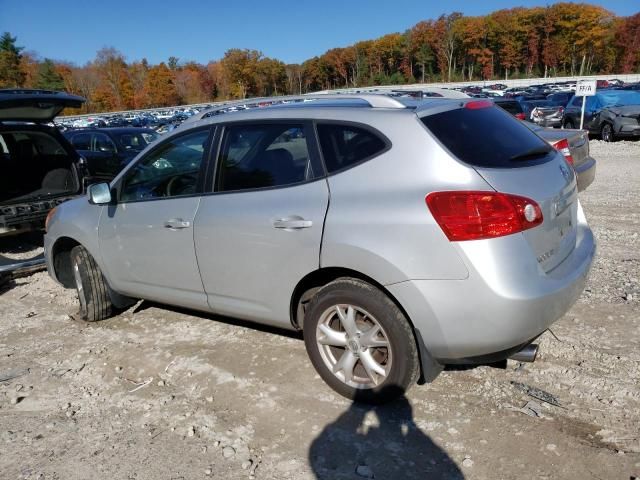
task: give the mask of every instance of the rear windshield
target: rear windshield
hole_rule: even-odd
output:
[[[495,168],[515,168],[540,164],[551,160],[555,151],[549,145],[516,119],[496,106],[475,109],[460,108],[423,117],[422,122],[447,149],[460,160],[472,166]]]
[[[515,115],[519,113],[524,113],[521,105],[518,101],[514,100],[515,101],[504,101],[496,102],[496,106],[497,105],[509,113]]]

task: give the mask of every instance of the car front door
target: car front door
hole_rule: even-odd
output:
[[[194,221],[202,193],[204,173],[211,140],[211,132],[208,127],[177,135],[159,144],[125,172],[115,185],[117,204],[106,207],[101,216],[99,227],[100,250],[105,267],[113,288],[131,296],[193,308],[208,309],[195,255],[193,236]]]
[[[119,158],[116,146],[109,136],[104,133],[98,132],[93,132],[91,140],[91,160],[93,165],[94,175],[98,178],[112,179],[118,174],[121,168],[121,162]]]
[[[217,313],[244,318],[282,327],[290,327],[290,302],[295,287],[305,275],[318,269],[323,225],[328,204],[329,193],[313,137],[311,124],[303,122],[274,123],[226,125],[223,132],[217,161],[214,193],[203,197],[196,219],[195,236],[196,252],[204,286],[211,309]]]

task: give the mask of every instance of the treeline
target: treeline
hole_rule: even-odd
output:
[[[0,87],[26,87],[62,89],[85,96],[88,100],[85,110],[94,112],[168,106],[226,99],[301,93],[326,89],[404,83],[491,80],[529,77],[640,72],[640,13],[627,17],[618,17],[602,7],[587,4],[560,3],[545,7],[500,10],[485,16],[469,17],[456,13],[420,22],[405,32],[388,34],[376,39],[361,41],[345,48],[335,48],[299,64],[286,64],[279,60],[267,57],[257,50],[230,49],[221,58],[205,65],[172,57],[157,65],[151,65],[145,59],[128,63],[122,53],[112,48],[100,49],[93,61],[81,66],[58,60],[44,59],[16,45],[17,39],[6,32],[0,39]]]

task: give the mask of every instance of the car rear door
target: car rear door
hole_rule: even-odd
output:
[[[208,310],[194,249],[194,220],[200,202],[211,139],[211,128],[200,128],[176,135],[160,143],[141,158],[118,179],[115,185],[117,204],[106,207],[101,215],[98,233],[103,264],[113,288],[133,296],[193,308]]]
[[[311,124],[303,121],[228,124],[223,129],[216,168],[214,193],[203,197],[196,217],[195,234],[196,253],[204,287],[211,309],[217,313],[249,319],[286,328],[290,326],[290,302],[295,287],[306,274],[318,269],[323,226],[328,205],[329,193],[314,142]]]

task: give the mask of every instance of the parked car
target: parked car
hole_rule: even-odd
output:
[[[557,150],[561,152],[569,164],[573,166],[577,176],[577,183],[579,192],[584,190],[595,180],[596,166],[596,160],[590,156],[588,132],[584,130],[544,128],[534,123],[526,121],[522,123],[546,141]]]
[[[595,135],[600,135],[603,140],[609,142],[621,137],[640,137],[640,92],[635,91],[612,89],[598,90],[595,96],[586,97],[583,128]],[[575,128],[580,126],[582,103],[582,97],[574,97],[565,109],[563,120],[563,128]]]
[[[514,98],[497,97],[492,99],[495,104],[515,117],[520,120],[526,120],[526,114],[521,103]]]
[[[88,171],[93,178],[103,181],[109,181],[139,153],[160,136],[154,130],[135,127],[122,127],[120,128],[111,128],[89,129],[66,131],[64,135],[78,152],[86,159]]]
[[[46,217],[52,208],[83,193],[85,173],[82,159],[57,129],[47,124],[66,107],[78,108],[85,102],[84,98],[60,92],[18,89],[0,90],[0,237],[26,232],[43,230]],[[42,258],[32,261],[0,262],[0,274],[44,263]]]
[[[546,127],[560,127],[562,124],[562,120],[564,112],[564,107],[560,105],[555,105],[551,100],[533,100],[521,102],[527,120],[539,125]]]
[[[387,401],[419,380],[432,380],[447,363],[487,362],[512,356],[532,361],[537,349],[529,344],[569,309],[582,292],[595,250],[594,237],[584,217],[577,194],[576,175],[563,156],[534,133],[487,100],[437,98],[420,101],[375,95],[321,95],[296,98],[285,105],[265,106],[216,115],[210,110],[191,118],[140,155],[111,182],[91,186],[88,198],[66,202],[49,217],[45,246],[49,275],[66,287],[77,289],[81,317],[88,321],[106,319],[137,297],[302,331],[310,359],[320,376],[341,395],[373,402]]]

